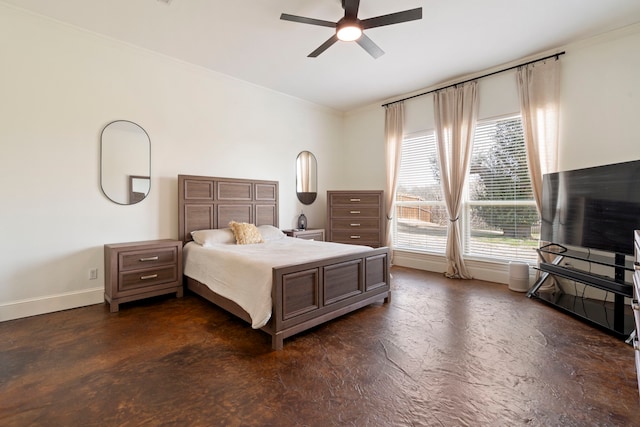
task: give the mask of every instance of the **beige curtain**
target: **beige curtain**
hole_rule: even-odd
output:
[[[386,246],[392,247],[391,229],[394,212],[394,205],[396,194],[396,188],[401,159],[401,149],[403,137],[404,115],[404,102],[398,102],[386,106],[385,113],[385,138],[386,172],[385,205],[387,223],[385,229],[386,230],[385,241]]]
[[[559,74],[560,61],[554,58],[547,60],[523,66],[517,68],[517,80],[527,157],[536,203],[540,212],[542,196],[542,176],[546,173],[557,171],[559,104]]]
[[[460,86],[451,87],[436,92],[434,98],[435,116],[441,183],[449,217],[448,231],[446,248],[447,268],[445,275],[450,278],[472,279],[464,263],[460,222],[463,191],[469,165],[478,110],[477,81],[472,81]]]
[[[559,121],[560,61],[556,58],[518,67],[516,76],[517,80],[527,157],[531,180],[538,211],[541,212],[543,174],[557,171]],[[555,284],[553,277],[549,277],[545,282],[542,288],[547,289],[553,289]],[[549,254],[544,257],[549,263],[555,257]]]

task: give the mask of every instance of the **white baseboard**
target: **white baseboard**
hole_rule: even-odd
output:
[[[447,268],[446,260],[442,257],[437,255],[413,253],[411,252],[403,252],[394,250],[393,255],[393,265],[440,273],[444,273]]]
[[[395,250],[393,256],[393,265],[418,269],[432,272],[443,273],[447,270],[447,264],[444,256],[429,254],[405,252]],[[474,279],[493,282],[503,284],[509,284],[509,264],[475,260],[467,260],[466,265],[468,270]],[[530,269],[529,275],[531,284],[535,276],[535,270]]]
[[[99,287],[90,289],[44,297],[23,300],[0,304],[0,321],[4,321],[27,317],[91,305],[100,303],[104,301],[104,287]]]

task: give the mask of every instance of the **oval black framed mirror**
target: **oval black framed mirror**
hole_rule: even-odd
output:
[[[101,151],[100,180],[101,188],[106,197],[116,203],[123,205],[129,205],[137,203],[146,198],[150,190],[150,168],[151,144],[149,136],[145,130],[137,124],[126,120],[116,120],[106,125],[103,129],[101,135]]]
[[[313,153],[307,151],[303,151],[298,154],[296,161],[296,192],[298,200],[303,204],[308,205],[312,204],[316,200],[317,194],[317,161]]]

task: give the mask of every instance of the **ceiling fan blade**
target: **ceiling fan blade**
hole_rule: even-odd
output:
[[[380,16],[367,19],[361,20],[361,24],[364,29],[372,28],[389,25],[422,19],[422,8],[413,9],[404,11]]]
[[[280,19],[283,20],[301,23],[314,25],[328,27],[332,28],[336,28],[337,24],[333,22],[322,20],[311,18],[304,17],[282,13]]]
[[[355,41],[375,59],[383,55],[385,52],[378,46],[368,37],[363,33],[360,38]]]
[[[343,7],[345,11],[345,18],[354,20],[358,18],[357,17],[359,6],[360,1],[358,0],[343,0]]]
[[[338,37],[335,34],[325,42],[319,47],[307,56],[310,57],[317,57],[331,46],[338,41]]]

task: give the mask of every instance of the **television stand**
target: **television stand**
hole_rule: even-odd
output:
[[[628,338],[633,332],[635,328],[632,310],[625,303],[625,297],[633,298],[633,284],[624,281],[626,270],[633,271],[633,263],[627,260],[623,254],[615,254],[615,256],[598,255],[565,248],[561,246],[551,244],[537,249],[541,261],[537,269],[541,272],[540,276],[527,293],[528,297],[537,299],[576,317],[586,321],[622,339]],[[552,291],[540,290],[543,284],[550,277],[560,277],[613,293],[614,297],[613,303],[570,294],[563,291],[562,286],[558,285]],[[567,258],[605,266],[613,268],[614,276],[601,275],[562,264]],[[555,258],[549,263],[545,258],[545,254],[552,254]]]

